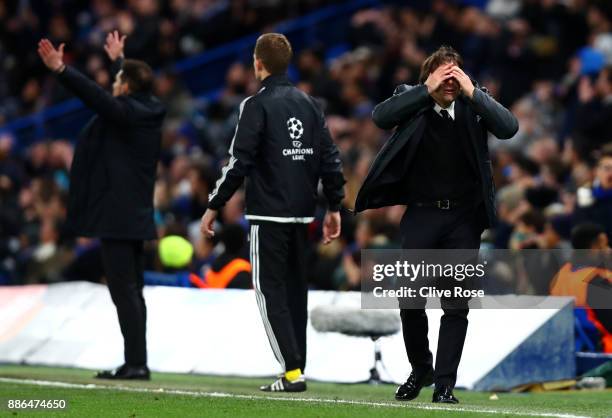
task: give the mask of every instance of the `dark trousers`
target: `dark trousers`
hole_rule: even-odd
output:
[[[144,280],[143,275],[143,241],[137,240],[125,240],[103,239],[101,247],[103,264],[111,297],[116,307],[121,331],[124,339],[124,349],[125,363],[131,366],[145,366],[147,362],[146,339],[146,307],[143,295]]]
[[[484,213],[482,205],[477,208],[468,206],[445,210],[432,207],[408,207],[401,221],[402,249],[477,249],[480,245],[480,237],[482,230],[479,217]],[[444,313],[441,319],[434,375],[435,386],[454,386],[468,326],[468,312],[467,301],[463,303],[442,298],[441,303]],[[414,309],[404,309],[400,311],[404,341],[409,361],[415,373],[421,374],[432,368],[433,362],[428,339],[428,319],[424,308],[426,300],[422,299]]]
[[[275,356],[285,371],[299,368],[304,370],[306,361],[307,294],[307,287],[305,254],[307,238],[307,224],[265,222],[252,223],[250,229],[250,254],[252,266],[252,277],[258,305],[269,341]]]

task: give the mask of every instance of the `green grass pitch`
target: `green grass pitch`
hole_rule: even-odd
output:
[[[460,404],[445,406],[431,403],[432,389],[424,389],[417,400],[410,402],[397,402],[393,400],[394,386],[346,385],[309,382],[308,392],[297,394],[265,394],[257,390],[260,384],[269,383],[270,379],[252,379],[229,377],[154,373],[150,382],[115,382],[92,379],[93,371],[74,369],[4,365],[0,365],[0,416],[15,417],[122,417],[126,418],[147,417],[316,417],[353,418],[368,417],[510,417],[531,416],[564,418],[583,417],[612,417],[612,391],[566,391],[526,394],[500,393],[497,400],[489,399],[492,394],[456,390]],[[60,411],[38,410],[8,410],[7,405],[8,399],[65,399],[68,404],[67,409]]]

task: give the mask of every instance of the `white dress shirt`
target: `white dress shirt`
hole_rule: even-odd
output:
[[[443,108],[437,103],[435,103],[434,109],[436,113],[442,117],[441,113],[441,110],[446,110],[450,116],[452,120],[455,120],[455,112],[454,108],[455,104],[454,100],[447,108]]]

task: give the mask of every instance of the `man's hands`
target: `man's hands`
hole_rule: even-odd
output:
[[[218,214],[218,211],[210,209],[207,209],[202,217],[201,222],[200,229],[202,234],[208,238],[212,238],[215,234],[213,227],[214,222]]]
[[[38,48],[38,53],[44,63],[51,71],[58,72],[62,71],[64,67],[63,58],[65,44],[63,42],[57,50],[48,39],[44,38],[39,41]],[[125,35],[121,36],[117,30],[108,34],[104,48],[110,59],[114,61],[123,56],[123,53],[126,36]]]
[[[430,94],[437,90],[441,85],[444,81],[452,77],[452,69],[455,65],[452,63],[447,63],[440,66],[430,73],[427,79],[424,84],[427,86],[428,92]]]
[[[470,78],[464,73],[462,69],[455,65],[451,69],[451,75],[459,84],[463,94],[472,100],[474,91],[474,86]]]
[[[323,226],[323,244],[329,244],[333,240],[339,237],[341,230],[341,218],[339,212],[330,212],[328,211],[325,216]]]
[[[116,31],[108,33],[104,47],[105,50],[111,61],[115,61],[119,58],[123,58],[124,54],[124,47],[126,35],[120,36],[119,31]]]
[[[63,62],[63,56],[65,44],[63,42],[58,49],[55,49],[52,44],[49,40],[45,38],[40,40],[38,46],[38,53],[46,67],[55,72],[61,72],[65,66]]]
[[[339,237],[341,230],[341,220],[339,212],[327,212],[323,224],[323,243],[328,244],[333,240]],[[202,217],[200,228],[202,234],[211,239],[215,234],[213,227],[214,222],[219,212],[208,208]]]
[[[447,63],[440,66],[430,73],[424,84],[428,87],[427,88],[430,95],[437,90],[447,79],[455,79],[458,83],[464,95],[471,99],[473,97],[474,87],[471,80],[463,71],[463,70],[453,63]]]

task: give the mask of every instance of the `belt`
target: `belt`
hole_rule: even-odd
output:
[[[423,201],[417,201],[412,203],[417,207],[434,207],[443,210],[448,210],[464,205],[466,201],[443,199],[445,200]]]

